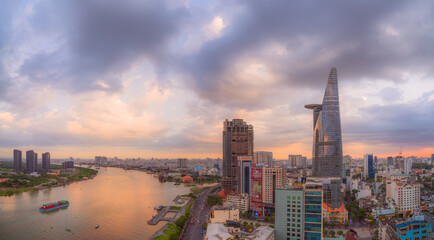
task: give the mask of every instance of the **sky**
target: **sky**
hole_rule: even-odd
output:
[[[241,118],[254,126],[254,151],[273,151],[275,159],[286,159],[288,154],[301,154],[310,158],[312,149],[312,112],[303,106],[309,103],[321,103],[330,68],[337,66],[344,154],[361,157],[366,153],[372,153],[380,157],[397,156],[401,148],[404,156],[430,156],[434,150],[434,1],[294,1],[278,0],[274,1],[154,0],[39,1],[3,0],[0,4],[0,157],[12,157],[13,148],[51,153],[52,158],[76,157],[91,158],[96,155],[105,155],[109,157],[176,158],[222,157],[222,128],[224,119]]]

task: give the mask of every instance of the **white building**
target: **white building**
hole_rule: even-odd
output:
[[[227,196],[227,200],[226,200],[228,205],[232,205],[239,209],[241,211],[247,212],[249,209],[249,204],[250,200],[249,195],[250,194],[244,193],[240,194],[230,194]]]
[[[409,158],[405,158],[404,160],[404,164],[403,168],[404,174],[409,174],[411,171],[412,167],[413,159]]]
[[[306,162],[306,157],[304,157],[301,155],[288,155],[289,166],[292,167],[306,167],[307,163]]]
[[[224,240],[229,239],[233,236],[229,233],[227,226],[226,228],[222,223],[218,222],[215,222],[217,223],[212,223],[208,225],[207,230],[206,237],[205,235],[205,240]]]
[[[404,212],[410,210],[414,212],[418,213],[420,209],[420,183],[409,183],[404,179],[400,180],[396,179],[394,180],[388,180],[386,187],[386,196],[392,198],[396,205],[397,211]]]

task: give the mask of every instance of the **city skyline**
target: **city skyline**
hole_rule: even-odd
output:
[[[224,4],[214,1],[203,4],[193,1],[174,3],[170,1],[154,1],[105,4],[81,2],[4,1],[0,11],[0,157],[11,158],[13,149],[49,152],[53,158],[106,156],[154,158],[222,158],[221,123],[224,119],[242,119],[255,127],[255,151],[270,151],[276,159],[287,159],[288,155],[312,156],[312,115],[302,107],[307,102],[318,102],[318,96],[323,95],[324,75],[333,65],[339,69],[339,74],[343,154],[358,158],[369,152],[381,158],[399,155],[401,145],[403,155],[429,157],[434,151],[433,123],[434,93],[434,74],[431,67],[434,56],[427,54],[432,48],[434,22],[430,10],[434,3],[396,1],[390,2],[320,3],[316,5],[279,1],[272,5],[262,3],[236,1]]]

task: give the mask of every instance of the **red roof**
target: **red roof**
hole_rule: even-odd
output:
[[[193,178],[189,176],[183,176],[185,177],[181,177],[180,180],[183,182],[192,182],[193,180]]]
[[[222,199],[226,199],[229,194],[233,194],[237,192],[233,191],[230,191],[225,190],[218,192],[218,194],[221,198],[222,196]]]
[[[328,212],[333,212],[344,213],[345,211],[345,209],[344,204],[340,204],[342,205],[338,208],[333,208],[331,209],[329,205],[325,203],[323,203],[323,208]]]

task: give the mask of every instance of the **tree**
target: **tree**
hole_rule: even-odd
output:
[[[323,221],[323,225],[326,226],[328,226],[329,225],[327,221]]]
[[[335,235],[335,231],[334,230],[330,230],[329,233],[333,238]]]
[[[348,228],[350,224],[347,220],[347,222],[345,222],[344,227],[347,228]]]
[[[207,223],[205,222],[203,223],[202,224],[202,229],[205,230],[207,229]]]
[[[331,222],[330,226],[333,227],[337,226],[336,225],[336,223],[335,222]]]
[[[377,229],[376,231],[375,229],[374,234],[378,236],[379,231]]]
[[[217,194],[213,195],[208,196],[207,202],[209,206],[222,205],[222,198]]]
[[[269,221],[269,217],[266,216],[264,219],[264,221],[268,222]]]
[[[261,226],[261,224],[257,223],[255,225],[256,229],[257,228]]]
[[[340,229],[337,233],[337,235],[343,235],[343,231],[341,230]]]

